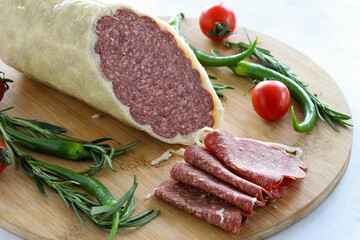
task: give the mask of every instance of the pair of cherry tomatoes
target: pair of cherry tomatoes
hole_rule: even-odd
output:
[[[269,80],[267,81],[263,81],[256,85],[252,92],[252,102],[254,109],[258,115],[267,120],[274,120],[279,119],[285,115],[289,108],[290,104],[290,94],[286,86],[281,82],[273,80]],[[226,4],[222,2],[215,2],[205,7],[200,16],[199,22],[202,32],[211,39],[216,40],[220,40],[226,38],[232,34],[236,26],[236,19],[234,11]]]

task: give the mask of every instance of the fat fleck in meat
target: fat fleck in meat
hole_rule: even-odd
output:
[[[169,180],[162,183],[154,192],[154,196],[161,199],[202,219],[209,223],[217,226],[231,233],[238,235],[241,228],[247,220],[247,217],[242,215],[242,210],[223,200],[200,189],[181,183]]]
[[[287,153],[275,147],[267,147],[260,143],[249,140],[237,140],[229,133],[223,130],[219,132],[217,131],[207,134],[204,140],[205,146],[221,160],[225,164],[242,177],[265,188],[274,194],[282,195],[282,196],[286,194],[286,189],[294,180],[306,177],[307,165],[297,157]]]
[[[202,81],[199,72],[191,66],[191,62],[178,47],[175,39],[169,32],[160,29],[157,23],[152,19],[146,16],[140,16],[128,9],[120,9],[112,16],[104,16],[97,20],[95,27],[98,39],[95,45],[95,52],[100,55],[100,65],[101,71],[105,78],[112,82],[115,94],[119,101],[130,108],[130,114],[135,121],[142,125],[149,125],[157,135],[170,139],[178,134],[186,134],[191,133],[206,126],[214,126],[214,118],[210,115],[214,107],[213,99],[210,93],[202,87]]]
[[[209,150],[202,148],[197,145],[190,145],[185,151],[184,156],[184,160],[189,164],[208,173],[213,175],[222,180],[232,185],[251,196],[252,196],[263,202],[269,197],[270,193],[266,190],[260,186],[244,179],[233,172],[224,164],[213,154]]]
[[[247,195],[242,192],[234,187],[211,175],[203,171],[184,163],[176,163],[172,168],[170,173],[172,178],[177,181],[189,185],[199,188],[229,202],[245,211],[244,215],[249,216],[254,213],[254,209],[255,203],[258,205],[265,205],[265,203],[258,201],[254,198]]]

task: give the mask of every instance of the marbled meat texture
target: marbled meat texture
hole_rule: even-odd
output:
[[[132,118],[141,125],[150,125],[155,134],[167,138],[172,138],[180,134],[188,134],[204,127],[214,125],[214,119],[211,115],[214,105],[213,99],[210,93],[202,87],[202,80],[199,72],[191,66],[191,62],[185,55],[183,51],[179,48],[175,39],[168,31],[162,30],[154,20],[146,16],[139,16],[130,9],[118,9],[113,16],[104,16],[98,19],[95,26],[98,39],[95,45],[95,52],[100,55],[100,65],[101,71],[105,78],[112,82],[114,91],[121,103],[129,107]]]
[[[307,167],[305,163],[297,157],[287,153],[279,148],[269,147],[257,142],[249,140],[237,140],[229,133],[223,130],[212,132],[206,135],[204,139],[205,146],[221,160],[226,165],[242,177],[256,184],[261,186],[274,194],[276,193],[282,195],[286,194],[286,189],[295,179],[303,179],[306,175]]]
[[[195,167],[215,176],[220,179],[234,186],[245,193],[251,196],[256,198],[260,201],[264,202],[271,197],[269,192],[262,187],[258,185],[246,180],[238,175],[232,171],[224,164],[213,154],[208,150],[198,146],[199,145],[192,145],[185,149],[184,158],[185,162]]]
[[[209,223],[217,226],[231,233],[238,235],[241,228],[247,220],[247,217],[242,215],[242,210],[234,206],[226,201],[215,196],[200,189],[181,183],[170,180],[167,180],[160,185],[154,192],[154,196],[163,200],[200,218]]]
[[[203,190],[227,201],[245,211],[242,213],[247,216],[250,216],[254,214],[254,206],[259,205],[265,206],[265,202],[258,201],[254,198],[247,195],[234,187],[211,175],[203,171],[193,167],[185,163],[176,163],[172,168],[170,173],[172,178],[176,181],[199,188]]]

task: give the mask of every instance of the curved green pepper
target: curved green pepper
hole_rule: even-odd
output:
[[[98,202],[102,205],[111,208],[104,213],[97,222],[98,226],[112,216],[114,218],[108,223],[112,226],[111,229],[103,228],[110,231],[109,240],[113,240],[117,231],[119,226],[123,227],[134,226],[140,226],[145,224],[157,217],[160,211],[149,210],[139,214],[131,219],[126,219],[131,213],[135,206],[134,197],[134,193],[138,185],[135,174],[134,180],[134,184],[122,197],[118,202],[111,193],[101,182],[94,178],[80,174],[68,169],[63,168],[59,166],[39,161],[28,161],[28,163],[46,168],[48,170],[67,180],[73,181],[79,184],[79,186],[91,195],[95,197]],[[125,202],[130,201],[131,204],[126,204],[125,208],[122,207]],[[123,221],[121,224],[119,220]]]
[[[105,186],[95,178],[77,173],[71,170],[63,168],[59,166],[39,161],[29,161],[29,163],[39,166],[43,167],[60,176],[68,180],[74,181],[80,184],[78,185],[91,195],[95,197],[98,202],[103,206],[112,206],[116,204],[116,200]]]
[[[215,56],[207,54],[197,49],[193,46],[181,35],[179,31],[180,27],[181,19],[185,15],[183,13],[179,13],[173,17],[169,20],[169,23],[183,40],[187,43],[194,53],[198,60],[202,65],[209,66],[217,67],[233,65],[243,60],[251,55],[255,49],[257,42],[257,38],[250,47],[250,48],[243,52],[235,55],[225,56]]]
[[[258,64],[242,61],[233,66],[228,67],[237,75],[240,76],[247,77],[261,81],[265,79],[274,79],[279,81],[285,84],[289,90],[290,94],[300,105],[304,113],[304,118],[303,122],[299,123],[296,118],[292,106],[292,119],[293,127],[296,131],[300,132],[304,132],[308,131],[312,128],[315,123],[317,113],[316,112],[316,108],[314,104],[309,96],[302,87],[301,87],[289,78],[275,71]]]
[[[4,128],[8,134],[16,140],[16,142],[22,145],[27,148],[45,153],[64,158],[74,160],[79,160],[92,157],[91,153],[85,149],[83,145],[77,142],[61,139],[40,138],[33,137],[18,131],[12,128],[7,125],[4,125]]]

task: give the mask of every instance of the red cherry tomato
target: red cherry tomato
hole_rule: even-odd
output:
[[[8,84],[9,82],[13,82],[13,81],[4,77],[5,75],[6,74],[0,71],[0,102],[3,98],[5,93],[9,88]]]
[[[201,14],[199,19],[200,27],[202,31],[205,35],[211,39],[216,40],[224,39],[231,35],[234,30],[236,26],[236,18],[233,10],[226,4],[222,2],[214,2],[205,7]]]
[[[288,110],[290,106],[290,95],[289,91],[286,86],[282,83],[278,81],[274,80],[266,80],[257,84],[252,91],[252,104],[257,114],[261,117],[267,120],[276,120],[281,118],[285,115]]]
[[[3,99],[5,91],[4,90],[4,86],[3,82],[0,82],[0,101]]]
[[[1,150],[0,154],[1,158],[8,157],[4,152],[8,150],[7,149],[4,144],[0,141],[0,152]],[[0,163],[0,174],[1,174],[7,165],[4,163]],[[0,159],[0,162],[3,162],[3,159]]]
[[[2,82],[0,82],[0,101],[3,99],[5,91],[4,90],[4,83]]]
[[[2,173],[6,166],[6,165],[2,163],[1,165],[0,163],[0,175]]]

